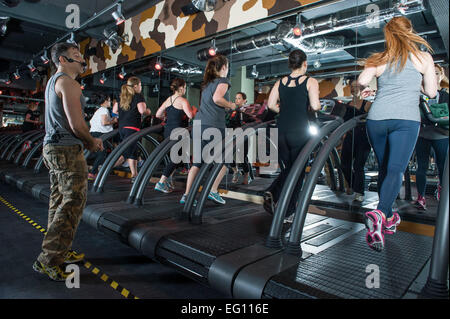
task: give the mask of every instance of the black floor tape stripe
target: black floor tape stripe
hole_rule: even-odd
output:
[[[85,260],[84,263],[84,267],[91,271],[95,275],[105,283],[118,292],[126,299],[140,299],[137,297],[128,290],[120,285],[119,283],[115,281],[109,276],[105,273],[102,272],[99,268],[92,265],[89,261]],[[3,204],[14,212],[21,217],[36,229],[42,233],[46,235],[46,230],[36,222],[15,207],[6,200],[0,195],[0,200]]]

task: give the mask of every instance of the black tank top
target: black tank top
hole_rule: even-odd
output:
[[[307,130],[309,122],[308,119],[308,112],[309,98],[307,88],[308,77],[300,84],[300,79],[304,76],[301,76],[294,78],[289,75],[285,86],[281,79],[279,87],[280,107],[280,113],[277,122],[278,130],[282,132],[303,131]],[[295,80],[296,86],[292,87],[289,87],[290,82]]]
[[[173,101],[171,101],[171,105],[170,106],[166,108],[167,119],[166,124],[166,128],[169,129],[177,128],[178,127],[182,127],[184,112],[183,110],[178,109],[173,106],[173,104],[178,97]]]

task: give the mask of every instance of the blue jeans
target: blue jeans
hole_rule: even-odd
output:
[[[420,126],[420,122],[405,120],[367,120],[367,133],[371,144],[377,158],[379,167],[378,184],[379,203],[377,209],[381,210],[388,219],[392,216],[392,206],[400,191],[402,184],[402,178],[412,154],[418,137]]]
[[[416,152],[418,167],[416,173],[416,180],[418,193],[422,196],[425,196],[426,180],[426,172],[428,168],[430,155],[431,151],[431,147],[433,148],[436,156],[435,160],[438,168],[439,176],[439,180],[441,183],[448,147],[449,139],[445,138],[437,140],[431,140],[419,137],[417,141],[416,148]]]

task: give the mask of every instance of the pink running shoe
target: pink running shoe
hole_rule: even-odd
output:
[[[383,225],[385,222],[382,212],[379,210],[374,210],[365,213],[366,219],[365,223],[368,230],[366,234],[366,241],[370,248],[376,251],[381,252],[384,248],[385,241],[383,231]]]
[[[384,234],[394,234],[396,231],[397,226],[400,224],[401,220],[399,215],[397,212],[393,212],[393,219],[389,221],[387,219],[383,225],[383,230]]]
[[[415,203],[416,207],[421,210],[426,210],[426,201],[424,197],[419,194],[416,202]]]
[[[435,196],[438,201],[440,200],[440,196],[441,190],[442,189],[441,185],[438,185],[435,193]]]

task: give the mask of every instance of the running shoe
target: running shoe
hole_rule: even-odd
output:
[[[132,184],[134,184],[134,182],[135,182],[137,177],[135,176],[136,177],[132,177],[130,181],[131,181]]]
[[[174,190],[175,188],[175,186],[172,178],[171,177],[166,180],[166,184],[170,190]]]
[[[170,193],[171,191],[167,184],[166,183],[165,181],[164,183],[158,182],[155,186],[155,190],[161,192],[166,193]]]
[[[64,263],[70,264],[79,262],[83,260],[85,256],[83,253],[79,254],[72,250],[69,250],[66,255],[65,258]]]
[[[263,208],[270,214],[273,215],[275,210],[275,202],[274,202],[272,193],[268,191],[266,191],[263,196],[264,200]]]
[[[188,169],[184,168],[178,173],[181,175],[188,175],[189,171]]]
[[[180,200],[180,204],[184,205],[185,203],[187,198],[187,194],[183,194],[182,198]],[[194,200],[194,202],[193,206],[195,207],[197,204],[197,200]]]
[[[415,205],[418,209],[422,210],[426,210],[426,201],[424,197],[419,194],[416,203],[415,201]]]
[[[72,275],[72,277],[74,273],[70,273],[63,270],[61,266],[52,266],[54,267],[45,266],[40,262],[36,260],[33,265],[32,267],[36,272],[47,275],[49,278],[55,281],[64,281]]]
[[[208,194],[208,199],[209,199],[217,203],[222,204],[222,205],[226,203],[225,199],[224,201],[223,199],[217,191],[217,193],[210,191],[209,196]]]
[[[441,185],[438,185],[436,190],[435,193],[435,197],[438,201],[440,200],[440,196],[441,190],[442,189]]]
[[[362,203],[364,200],[364,194],[359,193],[355,192],[354,201],[356,201]]]
[[[88,173],[88,180],[93,181],[91,180],[95,180],[97,175],[96,174]]]
[[[383,225],[383,232],[386,234],[394,234],[396,231],[397,226],[400,224],[401,220],[399,215],[397,212],[393,212],[393,217],[390,221],[386,219],[385,223]]]
[[[369,247],[377,252],[381,252],[384,248],[385,241],[383,231],[383,225],[385,222],[382,212],[379,210],[374,210],[365,213],[366,218],[365,222],[367,230],[366,237],[366,241]]]

